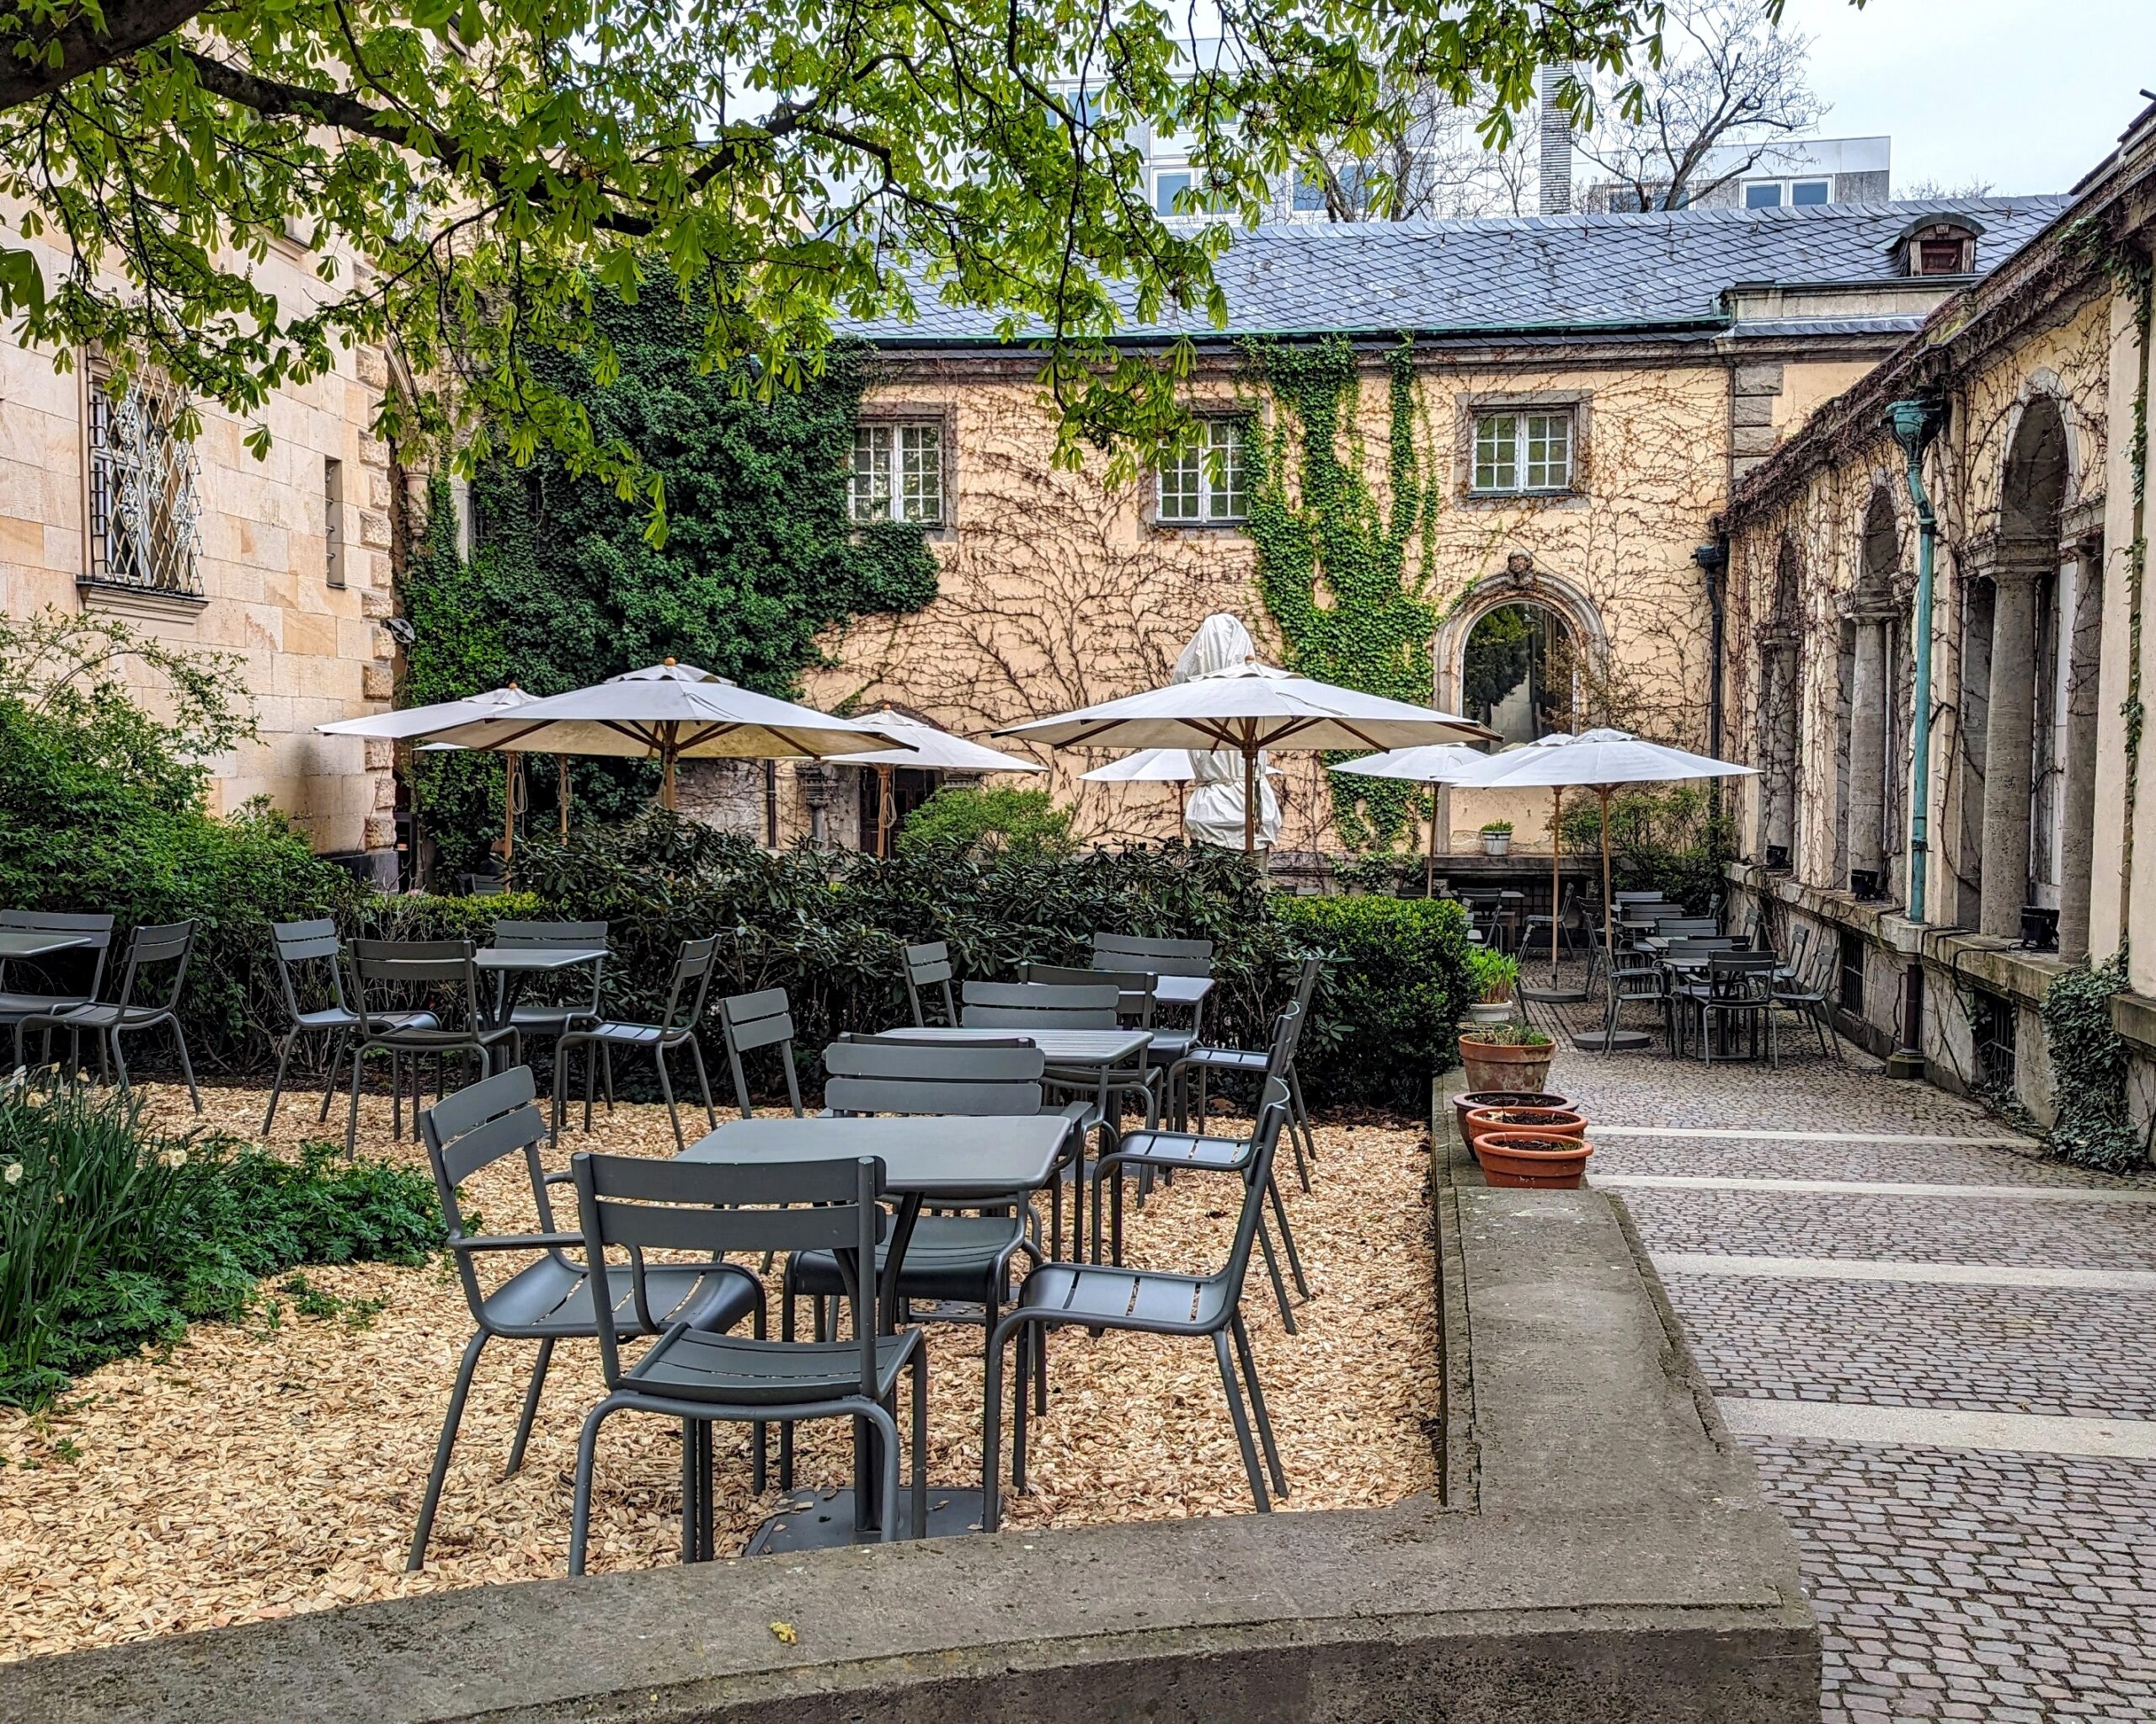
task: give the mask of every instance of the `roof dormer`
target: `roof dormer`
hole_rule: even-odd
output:
[[[1964,215],[1923,216],[1903,230],[1891,246],[1897,273],[1906,276],[1967,276],[1977,271],[1977,243],[1984,230],[1981,223]]]

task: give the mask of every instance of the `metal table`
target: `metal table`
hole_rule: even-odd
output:
[[[1155,976],[1155,996],[1156,1004],[1196,1006],[1201,1006],[1214,985],[1214,979],[1209,976],[1160,974]]]
[[[726,1122],[682,1151],[679,1160],[737,1165],[872,1156],[883,1161],[887,1190],[899,1199],[878,1294],[879,1309],[894,1310],[897,1277],[918,1213],[926,1201],[958,1204],[987,1201],[1044,1186],[1052,1177],[1070,1122],[1059,1114],[985,1117],[759,1118]],[[876,1498],[881,1472],[875,1433],[857,1427],[857,1488],[829,1495],[807,1489],[760,1528],[747,1547],[753,1555],[877,1541],[882,1510]],[[975,1490],[932,1491],[926,1535],[949,1535],[979,1530],[982,1494]],[[904,1496],[894,1512],[907,1512]]]
[[[600,964],[611,954],[606,947],[491,947],[478,949],[472,956],[475,969],[494,975],[496,982],[495,1017],[498,1023],[508,1024],[517,1003],[517,995],[530,976],[556,974],[589,964]]]
[[[16,960],[32,961],[62,952],[89,947],[96,943],[93,936],[84,933],[9,929],[0,929],[0,963]]]

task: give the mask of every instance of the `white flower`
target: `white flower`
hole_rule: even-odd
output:
[[[29,1072],[26,1065],[19,1065],[3,1082],[0,1082],[0,1095],[25,1089],[29,1084]]]
[[[8,1164],[5,1171],[4,1177],[7,1183],[11,1186],[19,1184],[24,1176],[24,1169],[19,1162]]]
[[[161,1153],[159,1160],[165,1167],[174,1170],[185,1166],[188,1158],[185,1148],[176,1147]]]

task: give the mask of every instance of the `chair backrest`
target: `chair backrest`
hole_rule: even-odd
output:
[[[1657,904],[1667,901],[1663,893],[1659,890],[1616,892],[1612,894],[1613,901],[1615,905]]]
[[[610,937],[610,924],[605,921],[552,921],[504,919],[493,924],[494,944],[505,949],[531,949],[553,947],[605,947]]]
[[[744,1118],[755,1117],[741,1055],[766,1047],[777,1047],[792,1113],[798,1118],[803,1113],[792,1044],[795,1031],[785,990],[775,988],[749,994],[722,997],[718,1007],[740,1115]]]
[[[646,1287],[648,1252],[711,1253],[830,1251],[835,1255],[853,1310],[853,1327],[860,1345],[860,1393],[875,1399],[878,1327],[874,1253],[884,1222],[878,1202],[886,1191],[883,1164],[872,1157],[745,1165],[584,1153],[573,1156],[571,1170],[579,1203],[589,1274],[601,1285],[610,1248],[627,1249],[632,1308],[640,1330],[659,1332]],[[609,1389],[621,1386],[624,1373],[613,1324],[598,1324],[603,1374]]]
[[[1305,1028],[1309,1022],[1315,989],[1322,977],[1324,968],[1329,959],[1324,954],[1308,954],[1301,961],[1301,969],[1293,1002],[1299,1011]]]
[[[1043,1055],[1031,1044],[917,1042],[893,1038],[841,1040],[825,1049],[825,1103],[835,1114],[883,1113],[985,1117],[1038,1114],[1041,1110]]]
[[[670,1041],[691,1034],[703,1015],[708,991],[716,968],[717,936],[683,941],[670,977],[665,1007],[659,1025],[664,1036]]]
[[[1772,953],[1745,952],[1726,952],[1710,954],[1709,961],[1710,989],[1715,998],[1745,1001],[1764,1000],[1770,996],[1776,961]]]
[[[86,951],[93,955],[93,969],[84,997],[98,998],[115,923],[113,915],[0,909],[0,929],[45,933],[66,933],[85,937],[84,945],[70,948],[66,957]],[[0,973],[4,971],[5,964],[0,962]]]
[[[540,1234],[528,1236],[535,1251],[542,1248],[559,1257],[561,1246],[578,1242],[577,1235],[558,1233],[547,1198],[539,1147],[549,1139],[547,1119],[536,1103],[534,1075],[528,1066],[517,1066],[460,1089],[420,1114],[420,1132],[428,1152],[451,1241],[488,1236],[467,1234],[457,1188],[476,1173],[511,1154],[523,1153]],[[473,1320],[486,1327],[485,1298],[469,1251],[452,1251]]]
[[[353,985],[349,1004],[360,1019],[362,1034],[371,1038],[388,1027],[376,1022],[379,1013],[424,1000],[446,1027],[475,1027],[482,1022],[472,944],[469,940],[400,941],[354,939],[349,945],[347,958]]]
[[[953,970],[947,942],[905,944],[902,948],[903,966],[910,1005],[915,1026],[928,1027],[921,996],[924,989],[940,989],[947,1025],[957,1026],[959,1011],[952,993]]]
[[[272,924],[273,942],[278,962],[278,974],[289,1012],[296,1019],[302,1009],[299,993],[309,964],[324,963],[328,996],[337,1008],[350,1011],[343,987],[343,949],[334,921],[328,917]]]
[[[1075,1029],[1113,1029],[1118,1027],[1121,992],[1113,983],[1061,987],[1041,984],[969,981],[963,985],[963,1019],[965,1027],[1018,1027]]]
[[[1096,931],[1091,937],[1091,968],[1116,971],[1146,971],[1156,975],[1212,976],[1215,944],[1211,940],[1160,938]]]
[[[198,923],[190,919],[170,925],[137,926],[131,932],[126,953],[122,980],[116,1001],[121,1006],[176,1012],[184,988]],[[171,978],[161,997],[139,1002],[136,999],[137,981],[143,973],[166,964],[173,965]]]
[[[1690,916],[1679,914],[1657,918],[1656,932],[1665,937],[1696,934],[1714,935],[1720,933],[1719,925],[1711,918]]]
[[[1086,968],[1028,963],[1022,966],[1022,978],[1026,983],[1056,986],[1089,988],[1113,985],[1118,991],[1118,1009],[1120,1017],[1134,1021],[1134,1027],[1149,1029],[1153,1027],[1157,974],[1144,970],[1111,969],[1098,964]]]

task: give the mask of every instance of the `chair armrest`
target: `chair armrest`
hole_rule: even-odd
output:
[[[542,1182],[548,1186],[573,1183],[574,1176],[572,1171],[564,1170],[543,1175]]]
[[[482,1236],[450,1239],[448,1244],[451,1250],[472,1253],[517,1250],[534,1250],[570,1246],[580,1246],[584,1243],[583,1234],[558,1232],[500,1236]]]

